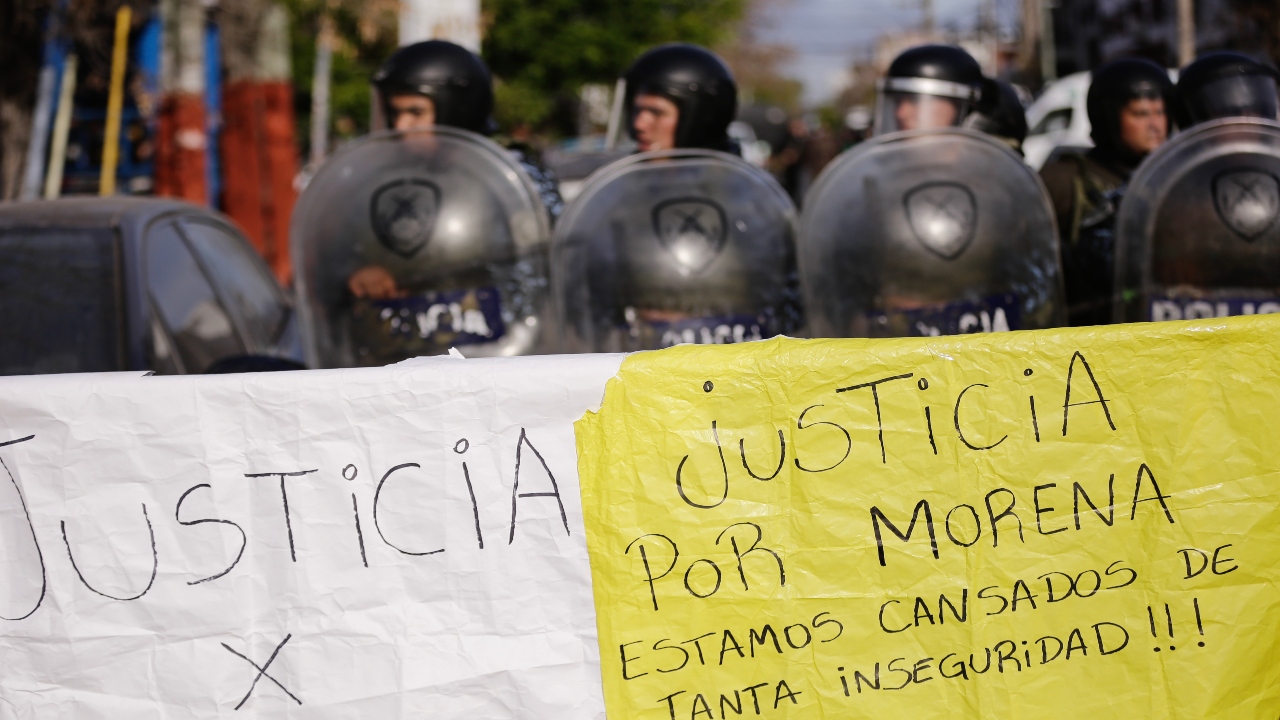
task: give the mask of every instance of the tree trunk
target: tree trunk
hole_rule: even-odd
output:
[[[290,276],[288,227],[295,196],[293,182],[298,170],[288,36],[289,18],[281,5],[267,0],[223,0],[221,22],[226,69],[221,150],[224,172],[224,208],[237,221],[281,282],[288,283]]]
[[[157,137],[155,188],[158,195],[182,198],[195,203],[207,204],[209,199],[206,174],[207,120],[204,104],[206,11],[202,0],[165,0],[162,4],[164,16],[165,58]]]
[[[0,5],[0,28],[4,28],[4,39],[0,43],[0,119],[0,201],[17,198],[22,185],[42,57],[42,27],[47,3],[39,0],[4,0]]]

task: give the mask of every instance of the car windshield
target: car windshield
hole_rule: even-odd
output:
[[[0,375],[114,371],[124,368],[123,328],[114,232],[109,228],[40,228],[0,230],[0,312],[6,320],[0,327]]]

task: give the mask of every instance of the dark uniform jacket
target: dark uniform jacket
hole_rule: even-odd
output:
[[[1115,222],[1124,189],[1133,168],[1108,160],[1095,149],[1083,154],[1071,153],[1062,155],[1042,169],[1040,174],[1049,192],[1056,216],[1060,235],[1064,282],[1068,307],[1068,321],[1071,326],[1106,324],[1112,321],[1111,306],[1114,282]]]

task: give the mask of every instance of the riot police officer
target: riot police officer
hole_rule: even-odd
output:
[[[1280,162],[1280,123],[1277,119],[1276,71],[1239,53],[1220,52],[1203,56],[1184,69],[1178,83],[1178,114],[1184,125],[1180,133],[1142,162],[1129,181],[1117,219],[1115,264],[1118,286],[1112,314],[1117,321],[1176,320],[1280,312]]]
[[[960,47],[945,45],[922,45],[905,50],[891,64],[884,79],[879,80],[874,131],[876,135],[896,131],[960,126],[980,99],[984,79],[979,63]]]
[[[1049,192],[1058,220],[1069,323],[1074,326],[1110,323],[1114,266],[1115,220],[1125,183],[1141,161],[1167,139],[1170,124],[1167,112],[1173,107],[1173,86],[1165,70],[1149,60],[1130,58],[1113,61],[1094,71],[1086,102],[1095,147],[1083,154],[1065,154],[1042,169],[1041,176]]]
[[[864,337],[925,336],[1055,327],[1062,323],[1061,280],[1051,206],[1033,171],[1010,151],[1009,137],[1017,139],[1027,128],[1015,93],[1008,87],[1014,112],[1004,112],[996,83],[984,78],[976,61],[957,46],[926,45],[909,49],[896,58],[879,87],[875,136],[851,148],[828,165],[806,196],[800,224],[799,261],[809,334],[819,337]],[[977,110],[991,113],[978,122]]]
[[[1223,51],[1203,55],[1181,71],[1177,85],[1179,120],[1184,129],[1214,119],[1230,117],[1255,117],[1277,120],[1277,70],[1241,53]]]
[[[638,58],[624,74],[625,90],[624,108],[629,121],[629,132],[641,152],[682,148],[697,148],[737,152],[726,131],[737,111],[737,86],[731,72],[722,60],[712,52],[698,45],[673,43],[651,49]]]
[[[374,75],[375,106],[383,112],[389,132],[377,132],[344,146],[321,166],[298,200],[291,229],[303,343],[311,367],[383,365],[416,356],[441,354],[455,347],[468,356],[516,355],[544,351],[546,338],[547,253],[553,216],[561,204],[553,180],[521,153],[486,139],[493,102],[491,78],[483,62],[468,50],[448,42],[430,41],[402,48]]]
[[[401,131],[428,129],[438,125],[453,127],[488,136],[493,127],[492,112],[494,100],[491,74],[482,59],[465,48],[445,40],[430,40],[401,47],[387,59],[372,78],[377,103],[386,128]],[[554,221],[564,209],[557,182],[552,174],[533,158],[527,147],[509,147],[516,160],[534,181],[544,204]],[[348,288],[355,297],[379,300],[402,295],[391,274],[381,266],[371,265],[356,270],[348,280]]]
[[[626,71],[624,102],[631,134],[642,153],[618,161],[592,175],[557,227],[552,248],[552,281],[561,332],[561,349],[571,351],[626,351],[659,348],[681,343],[726,343],[760,339],[797,330],[800,324],[794,241],[795,207],[772,176],[738,157],[726,131],[737,110],[736,83],[722,60],[703,47],[673,43],[648,50]]]
[[[1022,154],[1022,144],[1028,132],[1025,110],[1020,99],[1012,84],[992,78],[985,78],[983,87],[982,96],[975,111],[964,120],[964,126],[992,136],[1004,143],[1017,153]]]
[[[390,56],[373,76],[372,81],[386,128],[398,130],[429,128],[439,124],[487,135],[494,101],[490,72],[481,59],[463,47],[444,40],[431,40],[402,47]]]

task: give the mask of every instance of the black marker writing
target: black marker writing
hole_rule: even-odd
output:
[[[517,446],[515,472],[515,477],[512,496],[512,512],[509,539],[509,544],[513,543],[516,524],[518,500],[523,498],[546,497],[555,497],[566,535],[570,534],[565,508],[559,493],[557,481],[542,455],[532,444],[528,439],[525,428],[521,428]],[[552,488],[552,492],[534,492],[520,493],[519,489],[523,447],[527,445],[534,454],[549,478]]]
[[[297,558],[288,500],[286,478],[293,477],[298,477],[317,472],[317,468],[309,470],[284,472],[246,473],[245,478],[279,477],[282,500],[291,560],[296,563]]]
[[[352,491],[351,496],[353,513],[355,526],[360,553],[363,566],[367,568],[368,564],[358,505],[358,501],[356,493]],[[342,472],[343,478],[349,481],[354,481],[358,475],[358,468],[353,464],[349,464],[343,468]]]
[[[228,574],[238,563],[241,559],[247,546],[247,537],[242,527],[231,520],[206,518],[202,519],[183,521],[180,516],[183,504],[191,493],[202,488],[212,488],[208,483],[202,483],[190,488],[181,495],[175,507],[175,521],[184,526],[195,526],[208,523],[221,524],[231,526],[239,532],[241,539],[240,548],[235,558],[227,568],[213,575],[194,581],[188,581],[187,585],[194,585],[218,579]]]
[[[814,421],[808,425],[804,424],[805,415],[811,410],[824,406],[820,403],[806,408],[800,413],[796,424],[799,431],[823,425],[834,427],[843,434],[846,444],[846,448],[840,459],[828,467],[817,469],[806,468],[801,463],[797,452],[793,462],[798,469],[805,472],[817,473],[829,471],[843,463],[850,453],[852,445],[849,432],[841,426],[833,422],[825,421]]]
[[[709,509],[717,507],[727,499],[729,481],[727,471],[727,466],[718,433],[717,421],[713,420],[711,424],[713,438],[717,447],[722,468],[723,482],[721,497],[711,504],[701,504],[689,498],[684,489],[683,480],[683,470],[690,456],[686,454],[679,463],[675,477],[675,483],[678,494],[685,503],[693,507],[701,509]]]
[[[1117,430],[1109,411],[1109,407],[1097,380],[1083,354],[1076,350],[1070,360],[1065,390],[1062,435],[1066,437],[1068,429],[1069,408],[1095,404],[1100,404],[1103,410],[1106,421],[1111,430]],[[1097,399],[1089,401],[1071,403],[1072,379],[1077,359],[1078,359],[1089,379]]]
[[[248,663],[258,671],[249,689],[234,709],[238,711],[248,700],[254,691],[259,681],[264,677],[269,680],[299,705],[303,705],[301,700],[290,691],[276,678],[268,674],[267,670],[275,660],[280,651],[291,638],[290,633],[277,645],[270,656],[264,664],[260,666],[248,657],[232,648],[225,643],[220,643],[225,649]]]
[[[985,446],[975,445],[971,443],[967,440],[961,427],[960,416],[961,405],[966,394],[972,389],[978,387],[987,388],[987,384],[976,383],[968,386],[961,391],[957,398],[954,408],[953,418],[955,429],[960,440],[967,447],[973,450],[989,450],[1001,444],[1009,436],[1005,435],[994,443]]]
[[[417,552],[406,550],[390,542],[386,537],[380,525],[379,517],[380,497],[385,485],[394,473],[407,468],[422,468],[418,463],[404,463],[395,466],[388,470],[380,480],[375,491],[373,514],[375,529],[385,544],[403,554],[413,556],[426,556],[444,552],[446,548],[422,552]]]
[[[472,507],[476,535],[478,543],[479,549],[484,549],[484,544],[478,510],[478,506],[467,463],[463,460],[462,467],[466,484]],[[463,438],[456,443],[454,449],[455,453],[460,454],[466,453],[469,448],[469,441]]]
[[[43,558],[43,554],[39,544],[25,499],[15,477],[1,457],[0,462],[16,492],[36,550],[38,560],[40,564],[41,580],[41,588],[39,596],[34,605],[27,613],[20,616],[0,616],[0,619],[11,621],[23,620],[29,617],[39,609],[47,592],[47,570]],[[0,448],[34,439],[34,434],[25,437],[0,443]]]
[[[61,529],[68,556],[74,570],[85,587],[97,594],[106,598],[121,601],[131,601],[139,599],[149,592],[155,581],[158,569],[158,555],[156,547],[154,530],[150,522],[145,502],[142,506],[142,512],[149,534],[153,563],[150,578],[145,588],[137,594],[129,597],[119,597],[107,594],[96,589],[89,583],[77,565],[67,536],[65,520],[61,521]]]
[[[883,426],[878,391],[878,385],[888,382],[912,377],[914,373],[907,373],[837,389],[836,393],[841,393],[869,387],[871,390],[876,413],[879,441],[882,457],[882,463],[887,463],[887,457],[885,449]]]

